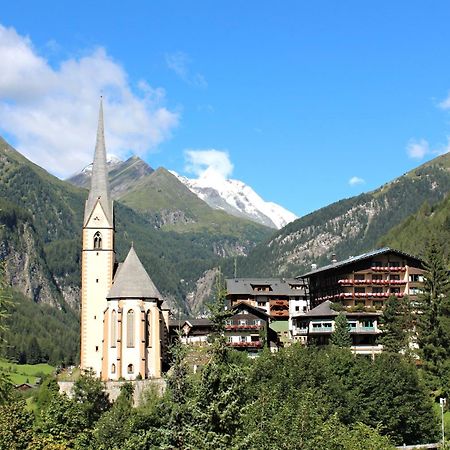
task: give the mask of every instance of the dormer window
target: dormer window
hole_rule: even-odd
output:
[[[269,284],[266,285],[264,284],[251,284],[253,291],[264,292],[269,292],[273,290]]]
[[[100,232],[96,232],[94,235],[94,249],[101,249],[102,247],[102,238]]]

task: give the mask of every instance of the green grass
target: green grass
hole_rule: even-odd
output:
[[[48,364],[40,364],[32,365],[28,364],[22,365],[13,363],[8,361],[4,359],[0,359],[0,371],[8,375],[14,384],[21,384],[27,382],[31,384],[35,384],[37,377],[42,377],[42,375],[49,375],[55,371],[54,367]]]

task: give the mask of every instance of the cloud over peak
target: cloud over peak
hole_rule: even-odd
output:
[[[222,179],[226,179],[231,176],[233,169],[233,165],[230,160],[228,152],[214,149],[199,150],[189,149],[184,151],[186,160],[185,170],[189,173],[193,174],[200,179],[213,178]]]
[[[178,125],[179,114],[170,110],[164,105],[165,91],[160,88],[154,89],[145,81],[141,81],[135,87],[130,84],[126,71],[100,47],[79,58],[72,58],[61,61],[58,67],[54,68],[34,49],[30,39],[17,33],[14,29],[0,25],[0,59],[2,63],[0,74],[0,129],[14,138],[18,148],[24,155],[58,176],[65,177],[91,162],[94,148],[99,96],[103,94],[104,100],[106,143],[108,151],[123,157],[132,151],[142,156],[170,137],[171,131]]]

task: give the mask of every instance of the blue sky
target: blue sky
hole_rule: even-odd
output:
[[[163,166],[189,176],[199,176],[210,160],[185,160],[194,151],[214,150],[228,154],[223,173],[248,183],[265,199],[277,202],[300,216],[340,199],[371,190],[447,150],[449,134],[450,48],[449,3],[444,1],[344,1],[181,1],[78,2],[17,1],[3,5],[0,20],[0,56],[9,55],[10,64],[0,63],[0,132],[29,157],[62,178],[82,167],[92,155],[98,95],[104,92],[108,147],[123,157],[136,151],[154,167]]]

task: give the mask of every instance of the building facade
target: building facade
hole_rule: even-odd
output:
[[[308,309],[308,295],[306,283],[301,279],[259,278],[235,278],[226,280],[227,294],[227,299],[230,307],[232,308],[239,303],[244,302],[256,308],[263,310],[269,318],[272,329],[278,333],[281,342],[288,342],[292,333],[292,323],[291,318],[293,314],[298,314],[305,313]]]
[[[293,339],[302,343],[313,342],[319,345],[325,345],[329,344],[330,338],[335,329],[335,320],[340,312],[333,309],[333,303],[328,300],[304,314],[293,316]],[[381,332],[379,325],[379,319],[382,313],[377,311],[367,312],[363,311],[355,312],[341,311],[345,315],[349,324],[349,330],[352,341],[351,350],[358,354],[374,355],[382,352],[382,346],[378,344],[377,339]]]
[[[300,277],[308,285],[311,304],[311,307],[315,307],[327,300],[338,302],[347,307],[354,307],[358,306],[372,308],[376,310],[382,310],[385,302],[392,295],[401,298],[407,295],[413,302],[422,289],[424,271],[423,262],[418,258],[400,251],[392,249],[386,247],[338,262],[314,270]]]
[[[272,348],[277,347],[277,340],[276,333],[269,327],[269,317],[264,310],[253,306],[245,302],[241,302],[233,305],[233,315],[226,321],[225,328],[225,336],[227,340],[227,345],[238,350],[243,350],[249,353],[249,355],[255,355],[266,346]]]
[[[123,264],[116,264],[115,242],[114,209],[109,187],[103,119],[103,108],[101,102],[92,174],[91,187],[85,207],[82,236],[81,322],[81,350],[80,365],[82,370],[89,370],[103,380],[110,380],[160,377],[165,356],[168,337],[168,311],[158,291],[142,265],[133,247]]]

